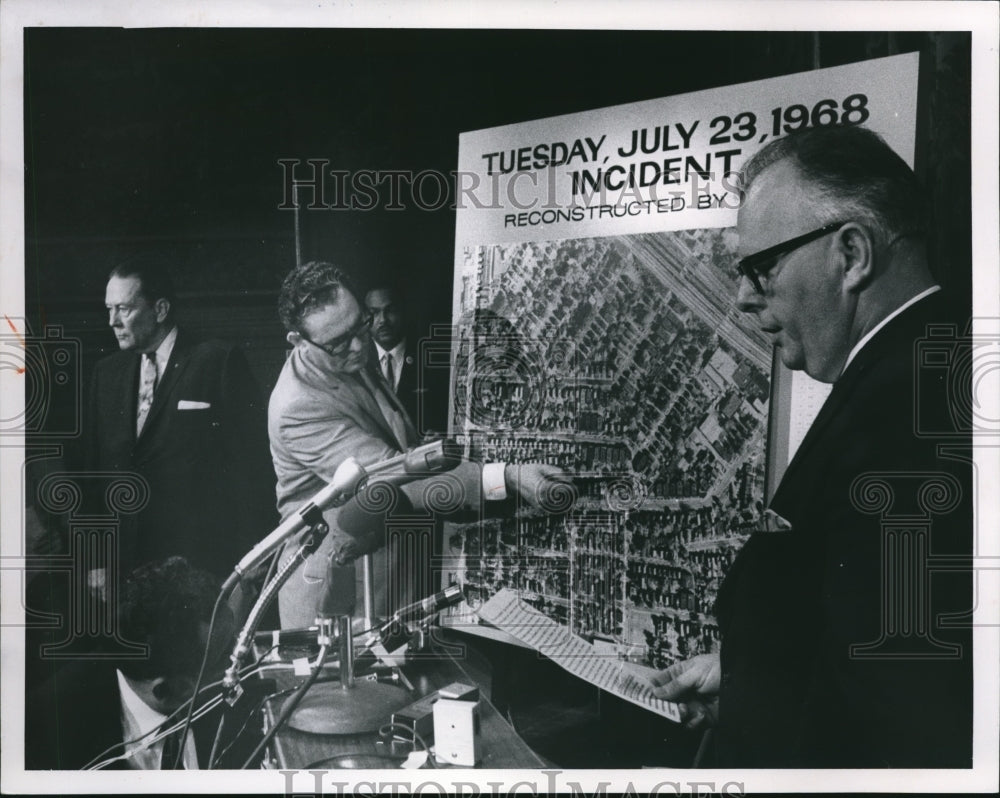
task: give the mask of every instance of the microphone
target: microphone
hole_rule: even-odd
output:
[[[407,621],[422,619],[460,602],[464,597],[461,585],[453,584],[444,590],[401,608],[376,629],[377,641],[359,660],[359,666],[366,666],[378,659],[393,665],[393,656],[398,656],[399,650],[410,643],[412,635],[406,625]]]
[[[342,506],[337,515],[337,526],[346,536],[337,540],[333,558],[334,562],[343,565],[365,555],[378,550],[386,544],[387,524],[394,514],[405,516],[413,511],[413,507],[406,494],[392,486],[386,486],[379,480],[382,487],[378,489],[378,506],[371,506],[376,502],[370,497],[358,495],[352,498]]]
[[[381,630],[387,630],[392,624],[421,619],[460,602],[464,596],[461,586],[453,583],[443,590],[398,609],[389,620],[382,625]]]
[[[457,465],[460,459],[458,446],[450,440],[433,442],[364,468],[353,458],[347,458],[337,469],[332,480],[249,551],[236,565],[234,572],[241,576],[259,565],[276,549],[292,536],[308,528],[312,524],[308,520],[317,510],[321,512],[343,504],[352,496],[363,482],[367,485],[373,481],[387,481],[402,484],[428,474],[449,470]]]
[[[443,439],[417,447],[377,465],[366,469],[368,478],[358,488],[363,489],[377,483],[402,484],[454,469],[463,460],[461,448],[454,440]]]
[[[344,616],[352,616],[355,609],[355,570],[353,564],[344,566],[331,566],[328,570],[323,594],[319,603],[317,613],[318,617],[333,618]]]

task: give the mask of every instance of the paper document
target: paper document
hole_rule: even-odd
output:
[[[552,660],[565,670],[610,693],[676,722],[680,722],[679,705],[655,697],[649,684],[623,660],[596,650],[594,646],[521,600],[516,592],[506,588],[499,591],[478,609],[479,617],[501,629]]]

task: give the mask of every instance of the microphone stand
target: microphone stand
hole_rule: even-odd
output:
[[[317,548],[328,532],[328,527],[323,521],[322,512],[328,508],[343,505],[356,491],[365,489],[370,483],[383,481],[390,484],[402,484],[433,473],[449,470],[457,464],[455,445],[449,441],[436,441],[364,468],[352,458],[347,458],[337,469],[332,480],[313,497],[244,555],[222,587],[221,594],[229,596],[244,574],[258,565],[276,548],[292,536],[306,530],[306,540],[289,560],[283,563],[275,577],[264,587],[245,623],[231,657],[231,664],[224,677],[223,690],[228,704],[233,705],[243,692],[239,682],[239,670],[243,660],[251,649],[253,637],[264,611],[274,599],[280,589],[296,570]],[[368,607],[368,591],[366,591],[366,620],[371,617]]]
[[[263,588],[248,617],[238,638],[231,657],[231,662],[225,673],[223,680],[223,691],[228,703],[232,706],[244,692],[239,679],[239,673],[243,660],[251,650],[253,638],[264,612],[277,595],[281,588],[301,564],[314,553],[329,531],[329,527],[323,519],[321,511],[313,506],[304,517],[309,527],[304,539],[292,556],[282,563],[274,577]]]
[[[243,691],[239,683],[239,667],[252,646],[253,637],[264,611],[296,569],[314,552],[329,530],[322,518],[322,510],[343,503],[351,492],[368,488],[374,481],[397,485],[454,468],[458,461],[456,445],[450,441],[437,441],[364,469],[350,458],[337,469],[333,481],[242,558],[222,589],[231,591],[242,575],[258,565],[273,548],[308,526],[307,539],[261,592],[239,637],[223,682],[227,703],[234,704]],[[332,613],[325,606],[320,608],[318,620],[321,656],[307,680],[286,704],[273,728],[253,756],[257,754],[283,724],[315,733],[349,734],[376,730],[391,713],[408,703],[409,696],[392,685],[369,680],[354,682],[352,606],[345,612]],[[339,632],[340,688],[331,692],[329,684],[322,684],[303,702],[304,695],[315,684],[332,641],[331,614]],[[365,628],[374,627],[374,592],[370,554],[363,558]]]
[[[313,733],[342,735],[374,732],[387,721],[392,714],[414,700],[403,686],[409,686],[408,680],[400,674],[401,685],[364,679],[356,681],[354,675],[354,643],[352,629],[353,607],[344,612],[338,612],[334,620],[338,633],[340,672],[340,684],[326,683],[319,685],[291,716],[289,723],[290,728]],[[364,590],[364,613],[366,628],[373,628],[374,589],[370,553],[362,558]],[[321,610],[318,620],[322,627],[324,614]]]
[[[319,632],[321,644],[315,664],[306,680],[297,688],[292,696],[284,703],[281,713],[240,768],[245,769],[250,767],[260,753],[264,751],[267,746],[281,728],[293,714],[306,694],[316,681],[321,673],[327,657],[331,641],[331,629],[328,619],[325,623],[321,623]]]

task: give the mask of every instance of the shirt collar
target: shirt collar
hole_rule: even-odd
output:
[[[389,351],[380,346],[376,340],[375,344],[380,364],[387,352],[392,355],[393,361],[396,365],[401,364],[405,356],[406,344],[405,337],[394,347]]]
[[[886,316],[858,341],[849,354],[841,372],[841,376],[846,371],[848,366],[865,345],[884,327],[893,319],[915,303],[941,290],[941,285],[935,285],[912,297]]]
[[[168,717],[162,714],[148,706],[129,684],[121,671],[116,670],[121,697],[124,724],[126,735],[125,739],[133,739],[159,727]]]
[[[178,333],[178,329],[176,324],[167,334],[154,352],[158,381],[162,378],[168,361],[174,347]]]

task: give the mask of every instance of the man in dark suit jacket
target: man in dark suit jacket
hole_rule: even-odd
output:
[[[272,528],[277,520],[271,500],[274,478],[268,455],[264,404],[241,351],[222,341],[199,341],[173,322],[173,290],[165,271],[140,264],[127,264],[112,271],[105,291],[109,321],[122,351],[98,362],[92,378],[88,419],[90,470],[101,472],[136,472],[146,481],[147,503],[136,514],[122,514],[118,547],[122,574],[144,562],[178,554],[219,576],[227,575],[243,553]],[[146,378],[154,382],[151,392],[144,389]]]
[[[170,769],[180,747],[179,735],[175,736],[173,751],[165,738],[144,748],[128,743],[141,736],[144,744],[186,717],[182,711],[170,721],[166,719],[190,697],[208,639],[208,628],[219,583],[212,575],[194,568],[181,557],[145,564],[128,577],[116,607],[119,631],[125,639],[148,646],[146,657],[119,660],[86,660],[71,662],[29,695],[25,709],[25,768],[75,770],[128,754],[107,766],[116,769]],[[206,768],[220,714],[211,711],[193,725],[181,762],[186,769]],[[234,621],[227,607],[221,607],[213,632],[204,684],[213,681],[233,643]],[[237,707],[217,750],[221,752],[232,742],[231,755],[221,760],[221,766],[238,767],[253,748],[253,734],[237,743],[234,735],[246,718],[247,702]]]
[[[375,345],[374,357],[381,372],[412,420],[419,434],[425,435],[444,432],[447,424],[448,369],[421,366],[418,342],[406,332],[412,329],[412,322],[396,288],[386,285],[379,285],[366,293],[364,303],[371,320],[371,335]]]
[[[910,168],[875,134],[860,128],[823,126],[768,144],[743,169],[744,196],[738,219],[741,282],[737,303],[771,336],[784,365],[835,385],[796,453],[771,501],[769,516],[778,528],[752,534],[727,575],[715,607],[722,635],[721,656],[706,655],[674,665],[658,677],[660,696],[686,702],[691,727],[716,722],[716,766],[731,767],[971,767],[972,716],[971,577],[968,558],[972,549],[971,440],[967,431],[969,374],[946,364],[962,363],[960,337],[966,330],[930,275],[923,242],[922,193]],[[919,356],[929,344],[937,359]]]

